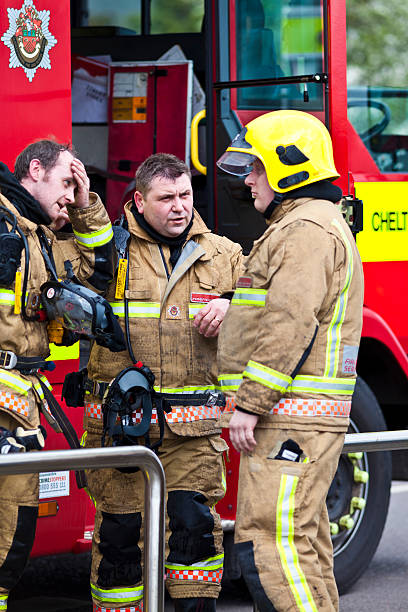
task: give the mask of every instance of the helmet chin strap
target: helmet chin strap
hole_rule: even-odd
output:
[[[284,197],[285,194],[275,192],[275,195],[273,199],[267,207],[265,211],[263,213],[263,217],[264,215],[265,219],[269,220],[273,212],[278,205],[283,201]]]

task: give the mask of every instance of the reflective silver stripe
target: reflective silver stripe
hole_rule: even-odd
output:
[[[348,298],[349,290],[353,273],[353,255],[350,243],[345,234],[343,229],[337,220],[333,219],[331,223],[338,229],[343,239],[347,251],[348,261],[345,284],[336,303],[332,319],[327,332],[326,363],[324,374],[326,376],[335,376],[338,370],[340,348],[341,346],[341,329],[345,316]]]
[[[180,564],[170,563],[165,564],[166,569],[181,570],[204,570],[206,571],[219,569],[223,567],[224,554],[220,554],[210,558],[206,559],[198,562],[189,566],[185,566]]]
[[[321,377],[314,377],[299,375],[296,376],[288,390],[289,391],[309,393],[316,393],[336,395],[352,395],[355,387],[356,379]]]
[[[284,394],[292,382],[292,378],[271,368],[250,360],[247,365],[243,375],[264,385],[272,389],[279,391]]]
[[[191,303],[189,305],[189,319],[195,318],[194,317],[200,309],[204,307],[207,304],[199,303],[201,304]]]
[[[1,383],[25,395],[27,395],[32,386],[32,383],[25,380],[19,377],[4,370],[0,369],[0,383]]]
[[[259,289],[237,288],[234,293],[231,303],[232,304],[240,305],[265,306],[267,290]]]
[[[93,598],[100,602],[113,601],[120,604],[126,604],[127,602],[141,600],[143,597],[143,585],[127,589],[123,588],[103,589],[91,583],[91,593]]]
[[[1,289],[0,294],[0,304],[14,305],[15,301],[15,295],[14,291],[3,289]]]
[[[158,303],[140,302],[128,301],[129,311],[129,318],[160,318],[160,304]],[[111,302],[110,304],[112,307],[114,314],[121,318],[125,316],[125,307],[124,302]]]
[[[219,383],[219,387],[221,391],[225,391],[229,390],[232,391],[237,390],[242,382],[243,376],[242,374],[226,374],[224,375],[220,375],[218,378]]]
[[[74,230],[74,234],[76,238],[78,243],[89,248],[92,248],[106,244],[111,240],[113,236],[113,231],[110,223],[100,230],[94,232],[88,233],[81,233]]]

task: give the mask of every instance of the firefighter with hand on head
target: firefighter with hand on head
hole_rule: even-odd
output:
[[[136,192],[132,201],[126,204],[123,225],[129,233],[126,248],[122,253],[114,286],[109,291],[108,298],[127,332],[128,352],[118,353],[114,362],[110,352],[96,345],[92,349],[87,371],[94,388],[85,403],[86,447],[100,446],[103,435],[107,444],[143,443],[157,449],[165,472],[167,489],[166,586],[178,612],[214,612],[220,588],[223,564],[222,529],[215,505],[224,495],[223,453],[227,446],[220,436],[220,419],[223,397],[218,391],[216,364],[217,337],[237,279],[241,271],[241,247],[229,240],[211,233],[194,208],[190,171],[183,161],[170,154],[157,153],[146,159],[136,171]],[[143,607],[143,500],[144,482],[142,472],[124,473],[118,470],[89,471],[88,475],[89,489],[97,505],[92,557],[91,588],[95,612],[111,612],[124,608],[137,612]],[[132,385],[137,389],[140,376],[132,364],[141,371],[151,368],[150,384],[169,401],[172,410],[163,416],[159,404],[154,405],[147,436],[137,436],[142,415],[130,398]],[[110,398],[127,421],[122,438],[120,426],[110,428]],[[106,392],[107,384],[120,373],[113,383]]]
[[[50,354],[49,343],[55,339],[48,336],[49,325],[40,308],[41,286],[55,275],[61,278],[66,276],[64,262],[70,257],[73,272],[92,289],[103,290],[113,275],[113,263],[112,228],[102,203],[97,195],[89,192],[89,180],[84,167],[70,147],[50,140],[41,140],[30,145],[21,152],[16,161],[14,175],[4,164],[0,164],[0,395],[0,454],[38,450],[44,446],[45,430],[40,424],[40,411],[59,432],[60,429],[44,399],[44,389],[49,387],[47,378],[39,372],[50,368],[46,359]],[[39,481],[38,474],[0,476],[0,610],[6,610],[8,594],[22,575],[33,544],[38,513]],[[57,231],[70,219],[75,237],[59,241],[50,227]]]
[[[279,611],[326,612],[338,610],[338,595],[333,572],[333,553],[325,499],[337,467],[349,421],[352,396],[356,380],[356,364],[362,324],[363,282],[362,266],[353,236],[336,203],[342,198],[341,190],[331,182],[339,176],[334,165],[331,138],[325,126],[315,117],[299,111],[275,111],[261,116],[250,122],[233,141],[217,163],[225,172],[244,177],[251,190],[255,207],[266,219],[269,226],[253,246],[220,331],[218,361],[220,369],[236,379],[235,409],[229,423],[230,440],[241,454],[235,539],[235,546],[242,572],[254,600],[261,612]]]

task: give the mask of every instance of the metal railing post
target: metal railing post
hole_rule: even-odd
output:
[[[165,497],[165,480],[163,468],[158,458],[151,450],[141,446],[125,446],[121,447],[72,450],[44,451],[40,453],[14,454],[2,455],[0,462],[0,475],[13,474],[38,473],[44,471],[56,471],[95,468],[139,467],[144,474],[145,486],[145,567],[144,608],[145,612],[164,612],[164,545],[165,523],[164,503]]]

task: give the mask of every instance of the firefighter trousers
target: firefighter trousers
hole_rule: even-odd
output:
[[[166,588],[173,599],[201,597],[216,598],[220,591],[223,563],[222,531],[220,518],[215,509],[215,504],[225,495],[223,452],[227,447],[226,442],[216,435],[193,438],[175,435],[165,424],[165,434],[159,453],[166,477]],[[143,534],[144,478],[142,472],[124,473],[115,469],[87,471],[90,492],[95,501],[96,513],[92,552],[91,589],[95,612],[109,612],[123,608],[138,612],[142,610],[143,588]],[[87,423],[86,448],[96,447],[101,445],[102,423],[96,419],[88,418]],[[151,442],[155,441],[156,428],[152,425]]]
[[[331,483],[336,471],[344,440],[343,432],[284,430],[260,427],[255,429],[256,449],[251,455],[241,455],[238,495],[237,517],[235,535],[235,546],[242,572],[252,596],[261,612],[329,612],[338,611],[338,594],[333,572],[333,554],[328,515],[325,501]],[[289,439],[295,440],[303,451],[301,462],[275,459],[282,444]]]
[[[10,475],[0,476],[0,611],[7,610],[7,599],[9,593],[19,580],[27,564],[34,540],[38,512],[39,474],[25,474],[21,475]],[[20,424],[10,415],[5,412],[0,412],[0,426],[12,431]]]

